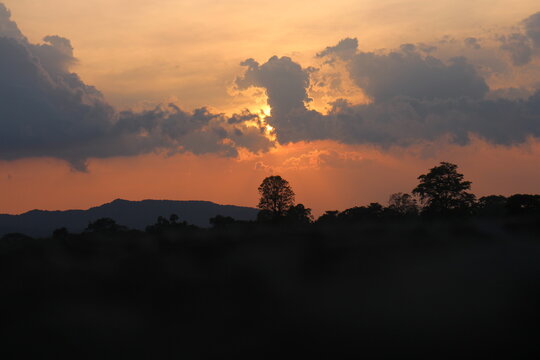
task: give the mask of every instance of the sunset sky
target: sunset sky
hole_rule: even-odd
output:
[[[313,209],[315,214],[375,202],[386,203],[391,193],[412,191],[420,174],[442,161],[457,163],[478,196],[490,194],[540,193],[540,6],[537,0],[291,0],[285,1],[231,0],[0,0],[0,213],[20,213],[34,209],[57,210],[95,206],[119,198],[130,199],[208,200],[223,204],[256,206],[258,198],[257,188],[264,177],[275,173],[290,181],[298,201]]]

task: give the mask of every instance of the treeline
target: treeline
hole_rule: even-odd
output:
[[[395,193],[390,196],[387,206],[377,203],[372,203],[366,206],[358,206],[341,211],[327,211],[315,220],[311,213],[311,209],[307,208],[302,204],[294,204],[294,192],[288,182],[279,176],[271,176],[264,179],[259,189],[261,197],[259,204],[260,211],[257,221],[261,223],[288,224],[323,224],[354,223],[386,220],[390,221],[399,220],[411,220],[415,218],[444,220],[449,219],[469,217],[532,217],[540,215],[540,195],[517,194],[507,197],[500,195],[485,196],[477,199],[475,195],[469,192],[472,182],[464,180],[464,175],[457,171],[457,165],[442,161],[438,166],[432,168],[429,172],[418,177],[420,181],[410,194],[406,193]],[[212,220],[213,225],[221,225],[235,222],[230,218],[219,217]]]
[[[440,177],[420,176],[420,185],[409,194],[393,194],[385,207],[376,203],[340,211],[329,211],[315,220],[306,206],[294,203],[294,193],[286,181],[278,176],[267,177],[260,186],[259,219],[245,222],[222,216],[211,218],[211,228],[199,228],[181,220],[182,214],[163,216],[143,231],[131,230],[107,218],[92,221],[82,233],[74,234],[60,228],[48,239],[35,239],[16,233],[0,238],[0,277],[3,338],[0,342],[1,359],[57,357],[59,353],[74,359],[158,359],[181,358],[193,359],[240,358],[275,359],[286,355],[301,358],[404,358],[462,357],[464,353],[479,358],[538,358],[538,304],[540,300],[540,208],[538,195],[489,196],[478,199],[469,193],[465,179],[453,175],[452,166],[444,165]]]
[[[287,226],[300,227],[313,226],[328,226],[348,224],[358,224],[404,222],[412,222],[416,220],[431,221],[457,220],[470,219],[499,220],[517,218],[524,220],[540,220],[540,195],[517,194],[507,197],[499,195],[484,196],[475,201],[465,208],[461,208],[446,212],[435,212],[421,207],[411,195],[402,193],[396,193],[391,196],[388,205],[384,206],[379,203],[372,203],[366,206],[358,206],[341,211],[327,211],[315,220],[310,209],[301,204],[294,205],[283,211],[283,215],[277,217],[265,210],[260,210],[257,221],[237,220],[233,218],[219,215],[208,220],[212,229],[204,229],[180,220],[178,214],[172,214],[167,217],[160,216],[153,225],[147,226],[145,232],[151,235],[166,235],[171,237],[180,233],[191,233],[208,231],[230,227],[250,227]],[[118,224],[111,218],[102,218],[90,223],[83,233],[89,234],[96,233],[114,233],[131,231],[126,227]],[[68,236],[67,228],[56,229],[53,234],[55,238]]]
[[[327,211],[316,220],[315,223],[325,223],[337,221],[351,222],[381,219],[396,219],[403,218],[408,219],[416,217],[436,217],[441,214],[434,214],[424,210],[412,200],[410,195],[399,193],[392,196],[388,206],[384,206],[379,203],[372,203],[367,206],[360,206],[347,209],[341,212],[337,211]],[[473,203],[463,211],[457,211],[444,214],[444,217],[462,217],[466,216],[475,217],[492,217],[531,216],[540,215],[540,195],[517,194],[507,197],[499,195],[493,195],[482,197]]]
[[[410,193],[396,193],[391,195],[386,206],[379,203],[373,203],[363,206],[357,206],[341,211],[334,210],[326,212],[315,220],[311,210],[303,204],[295,204],[295,194],[288,181],[279,176],[270,176],[264,179],[258,189],[260,196],[258,206],[260,210],[255,221],[242,221],[229,217],[220,215],[209,219],[209,225],[215,229],[248,227],[289,226],[297,227],[322,226],[337,226],[345,224],[358,224],[403,222],[426,221],[442,221],[456,219],[491,219],[495,221],[505,218],[521,218],[526,221],[540,219],[540,195],[518,194],[507,197],[500,195],[492,195],[479,198],[469,192],[472,182],[464,180],[464,175],[457,171],[457,165],[446,162],[441,163],[418,177],[419,183]],[[181,216],[174,214],[158,217],[155,224],[146,227],[145,233],[158,236],[165,234],[170,237],[175,234],[207,231],[181,220]],[[130,231],[110,218],[102,218],[90,223],[83,233],[114,233]],[[55,230],[52,236],[57,238],[68,236],[66,227]],[[4,237],[12,238],[25,235],[17,234],[9,234]]]

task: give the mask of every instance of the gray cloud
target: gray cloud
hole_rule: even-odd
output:
[[[390,101],[357,106],[345,104],[336,104],[328,116],[337,125],[333,136],[347,143],[367,143],[376,144],[386,147],[395,145],[404,146],[427,140],[432,141],[447,135],[451,142],[462,145],[469,144],[471,134],[495,144],[509,145],[522,143],[532,136],[540,137],[540,91],[525,101],[471,99],[471,98],[426,100],[407,98],[395,98]]]
[[[540,53],[540,12],[534,14],[522,21],[523,31],[500,37],[499,40],[501,44],[500,49],[508,53],[512,61],[515,66],[524,66],[531,62],[534,56]]]
[[[540,49],[540,12],[537,12],[529,17],[523,21],[524,26],[526,35],[532,40],[534,47]]]
[[[276,132],[278,142],[285,144],[293,142],[323,138],[328,124],[324,122],[322,114],[312,110],[307,109],[306,104],[311,101],[307,94],[307,90],[310,86],[310,74],[317,70],[311,67],[303,68],[288,57],[279,58],[275,56],[262,65],[252,59],[245,60],[242,65],[248,67],[243,77],[237,77],[236,83],[240,90],[252,87],[264,88],[268,97],[268,103],[271,108],[271,115],[264,120],[279,131]]]
[[[294,62],[288,57],[280,57],[274,56],[268,60],[265,64],[261,65],[253,59],[249,59],[241,63],[242,66],[246,66],[247,70],[243,77],[237,78],[236,83],[239,89],[245,89],[253,86],[264,88],[269,99],[269,105],[271,106],[273,115],[283,116],[296,109],[300,109],[304,108],[304,103],[310,101],[307,95],[307,89],[310,84],[309,73],[315,69],[304,69],[298,64]]]
[[[522,66],[528,64],[532,59],[533,54],[533,50],[531,46],[530,39],[526,36],[520,33],[514,33],[507,36],[500,37],[501,47],[500,45],[501,50],[508,52],[511,58],[512,62],[515,66]]]
[[[350,75],[357,85],[377,101],[385,101],[397,96],[407,96],[418,99],[442,99],[463,97],[482,98],[489,90],[485,81],[477,72],[474,67],[463,57],[456,57],[446,63],[432,56],[423,56],[414,44],[403,44],[399,51],[392,51],[386,54],[380,54],[358,51],[353,55],[342,59],[346,61]],[[333,52],[339,46],[327,48],[323,53],[327,56],[335,56],[342,57],[341,52]]]
[[[267,75],[274,80],[270,83],[249,80],[248,85],[266,88],[270,103],[286,111],[272,112],[272,117],[267,119],[276,129],[277,139],[281,143],[330,139],[349,144],[373,144],[384,147],[405,146],[424,141],[434,141],[444,136],[454,143],[464,145],[469,143],[471,136],[477,136],[491,143],[507,145],[523,143],[530,137],[540,137],[540,91],[524,99],[523,95],[513,100],[487,97],[489,89],[485,81],[465,58],[454,58],[446,62],[431,56],[420,55],[417,45],[406,44],[397,50],[382,54],[357,51],[353,54],[349,52],[343,57],[343,48],[349,50],[358,43],[348,38],[334,46],[328,47],[316,56],[320,58],[339,58],[345,63],[354,82],[373,98],[373,102],[366,105],[352,105],[344,100],[335,101],[327,115],[308,109],[303,100],[309,83],[304,76],[310,72],[297,64],[293,66],[288,58],[287,65],[281,68],[280,76]],[[282,106],[280,97],[272,97],[282,89],[286,92],[294,87],[295,106]],[[242,81],[253,76],[253,71],[259,71],[263,67],[250,59],[251,66]],[[301,77],[304,81],[292,80]]]
[[[197,154],[214,153],[224,156],[236,156],[239,147],[255,152],[265,151],[274,145],[265,135],[263,127],[257,115],[245,113],[228,118],[221,114],[212,114],[206,109],[200,109],[188,114],[174,105],[143,112],[118,112],[108,104],[98,90],[83,83],[77,75],[68,70],[76,62],[70,40],[57,36],[46,36],[43,44],[30,44],[10,18],[10,12],[0,3],[0,95],[0,159],[13,160],[28,157],[54,157],[68,160],[75,169],[84,170],[88,158],[103,158],[115,156],[131,156],[155,151],[176,152],[187,151]]]
[[[475,50],[477,50],[481,49],[481,46],[478,39],[474,37],[469,37],[464,40],[464,43],[466,46]]]
[[[281,129],[277,134],[279,142],[286,143],[304,140],[305,130],[313,128],[314,124],[313,118],[319,118],[320,114],[307,110],[305,104],[311,101],[306,93],[310,85],[310,73],[317,70],[310,68],[303,69],[300,65],[294,62],[288,57],[279,58],[275,56],[262,65],[252,59],[245,60],[241,65],[246,66],[247,70],[243,76],[236,79],[236,83],[239,89],[246,89],[250,87],[257,87],[264,88],[268,97],[268,103],[271,108],[271,116],[265,120],[272,126]]]
[[[343,59],[349,59],[355,55],[357,51],[358,47],[358,40],[355,38],[346,38],[339,41],[337,45],[328,47],[324,50],[315,55],[320,58],[335,54],[336,55]]]
[[[540,137],[540,92],[529,94],[515,90],[490,92],[485,80],[465,57],[457,57],[444,61],[432,55],[436,48],[423,44],[404,44],[399,49],[382,53],[360,51],[357,38],[346,38],[318,53],[317,57],[328,64],[338,60],[344,63],[353,82],[374,100],[368,105],[352,105],[344,100],[335,101],[327,114],[309,109],[310,76],[316,69],[303,67],[288,57],[273,57],[261,65],[252,58],[242,62],[247,69],[235,82],[239,89],[256,87],[265,89],[272,112],[265,120],[276,129],[277,142],[282,143],[330,139],[349,144],[373,144],[384,147],[403,146],[445,137],[458,144],[467,144],[472,134],[493,143],[506,145],[522,143],[529,137]],[[264,124],[258,115],[245,111],[230,117],[210,112],[206,107],[187,113],[173,104],[141,112],[127,111],[119,112],[109,105],[98,90],[84,83],[70,68],[76,61],[70,40],[57,36],[46,36],[42,44],[30,44],[11,19],[8,10],[0,3],[0,128],[0,159],[11,160],[27,157],[49,156],[68,160],[74,168],[84,170],[87,159],[117,156],[131,156],[159,151],[171,154],[182,152],[236,156],[240,147],[258,153],[268,150],[275,145],[265,134]],[[509,53],[517,65],[530,62],[526,50],[537,46],[540,12],[523,21],[525,33],[517,33],[501,38],[501,48]],[[477,39],[467,38],[464,44],[474,50],[479,46]]]
[[[26,39],[19,29],[15,22],[11,21],[11,14],[9,10],[8,10],[3,3],[0,3],[0,37],[6,37],[11,38],[23,41],[26,41]]]

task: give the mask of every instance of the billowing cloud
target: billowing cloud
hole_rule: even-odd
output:
[[[523,21],[525,32],[532,42],[535,48],[540,49],[540,12],[537,12],[529,17]]]
[[[317,54],[316,56],[320,58],[326,57],[330,55],[336,55],[344,59],[348,59],[352,58],[356,54],[358,47],[358,40],[355,38],[345,38],[338,42],[338,44],[334,46],[330,46],[325,49]]]
[[[20,31],[18,27],[15,22],[11,21],[11,15],[10,11],[6,8],[4,4],[0,3],[0,36],[5,37],[16,39],[21,41],[25,41],[26,39]]]
[[[337,126],[334,137],[345,143],[369,143],[387,147],[395,145],[406,146],[423,141],[433,141],[446,136],[451,142],[463,145],[470,143],[471,136],[475,135],[491,143],[508,145],[523,143],[530,137],[540,137],[540,91],[525,101],[471,99],[471,98],[424,100],[402,97],[383,102],[354,106],[347,104],[336,104],[333,110],[328,116]]]
[[[343,51],[340,51],[342,42],[336,46],[328,48],[318,55],[337,56],[346,61],[350,75],[357,85],[364,90],[377,101],[385,101],[397,96],[406,96],[418,99],[442,99],[464,97],[481,98],[487,93],[488,87],[483,78],[478,75],[474,67],[464,57],[456,57],[446,63],[434,57],[422,55],[414,44],[405,44],[401,46],[400,50],[382,54],[358,51],[352,56],[348,53],[343,58]],[[350,45],[358,42],[348,41]]]
[[[530,39],[526,36],[520,33],[514,33],[507,36],[503,36],[500,38],[501,44],[500,48],[504,51],[508,52],[511,58],[512,62],[515,66],[522,66],[527,64],[532,60],[533,50],[530,43]]]
[[[516,66],[522,66],[530,63],[534,55],[540,53],[540,12],[534,14],[522,21],[523,30],[520,32],[515,32],[509,35],[500,37],[499,40],[501,43],[501,50],[505,51],[509,54],[513,64]]]
[[[314,69],[304,69],[298,64],[294,62],[288,57],[280,57],[274,56],[268,60],[265,64],[261,65],[253,59],[249,59],[241,63],[242,66],[246,66],[247,70],[243,77],[237,78],[236,83],[239,89],[245,89],[252,86],[265,88],[273,114],[280,116],[285,115],[294,110],[304,108],[304,103],[310,101],[307,95],[307,89],[310,83],[309,73]]]
[[[311,101],[307,94],[307,90],[310,85],[310,74],[317,70],[310,67],[305,69],[297,63],[293,62],[291,58],[274,56],[262,65],[250,58],[240,64],[247,67],[244,76],[236,78],[236,84],[241,91],[250,87],[259,87],[265,89],[271,111],[271,117],[266,118],[266,122],[278,129],[277,135],[279,143],[286,143],[306,140],[305,135],[311,131],[307,129],[316,129],[315,123],[321,114],[306,109],[306,104]]]
[[[438,48],[428,44],[404,44],[397,49],[386,51],[361,51],[357,38],[345,38],[333,46],[328,46],[316,55],[324,67],[330,67],[341,74],[316,83],[319,88],[334,87],[345,76],[369,99],[359,105],[334,97],[328,112],[315,111],[310,105],[309,92],[320,69],[304,67],[289,57],[273,57],[261,64],[251,58],[241,63],[246,71],[234,81],[239,90],[254,87],[264,89],[272,114],[263,119],[259,115],[246,111],[230,116],[214,113],[204,107],[191,112],[184,111],[173,104],[139,112],[129,111],[119,112],[108,103],[97,89],[84,83],[70,68],[77,62],[70,41],[59,36],[46,36],[41,44],[31,44],[10,18],[10,12],[0,3],[0,127],[0,160],[11,160],[29,157],[55,157],[69,161],[74,168],[84,170],[87,159],[120,156],[133,156],[155,152],[170,154],[189,152],[197,155],[208,154],[235,157],[242,148],[255,153],[267,151],[275,145],[274,137],[268,136],[267,124],[274,128],[277,143],[284,144],[306,141],[332,140],[346,144],[371,144],[382,147],[403,146],[445,138],[456,144],[467,144],[471,137],[478,137],[494,144],[519,144],[531,137],[540,137],[540,92],[515,90],[511,96],[500,90],[491,91],[483,74],[465,57],[440,56]],[[540,12],[523,21],[522,30],[499,38],[501,49],[509,54],[515,65],[529,64],[539,49]],[[453,41],[471,54],[484,51],[477,38],[469,37],[462,42]],[[329,154],[318,154],[317,158],[322,159]]]
[[[273,144],[265,134],[263,125],[257,115],[245,114],[229,118],[221,114],[212,114],[206,109],[200,109],[188,114],[173,105],[143,112],[127,112],[119,113],[107,103],[99,91],[87,85],[75,74],[68,70],[76,62],[70,40],[57,36],[46,36],[43,44],[31,44],[22,34],[15,23],[11,21],[9,11],[0,4],[0,93],[0,159],[11,160],[28,157],[56,157],[69,161],[74,168],[84,170],[87,158],[95,157],[130,156],[156,151],[174,152],[187,151],[197,154],[214,153],[224,156],[236,156],[239,147],[255,152],[268,150]]]
[[[325,60],[329,57],[331,62],[338,60],[344,63],[354,83],[374,100],[368,104],[354,105],[344,100],[335,100],[330,111],[325,114],[309,109],[305,102],[307,88],[309,83],[304,77],[310,72],[287,58],[287,65],[281,68],[280,76],[267,75],[273,82],[250,81],[248,85],[266,88],[271,107],[278,106],[282,110],[275,112],[266,120],[275,128],[278,141],[284,143],[299,141],[333,140],[348,144],[372,144],[383,147],[402,146],[444,138],[454,143],[462,145],[468,144],[472,137],[479,137],[491,143],[507,145],[523,143],[531,137],[540,137],[540,91],[527,98],[517,97],[513,100],[485,96],[490,92],[487,83],[472,64],[465,57],[456,57],[445,61],[424,53],[414,44],[404,44],[400,49],[383,53],[363,52],[357,49],[358,40],[345,38],[335,46],[328,47],[316,56]],[[286,107],[282,105],[281,97],[274,98],[273,94],[280,94],[279,89],[286,93],[292,88],[297,95],[294,106]],[[242,81],[254,76],[254,71],[259,71],[272,62],[275,66],[279,58],[272,58],[267,64],[260,66],[252,60],[248,60],[252,64]],[[303,81],[295,81],[301,73]]]

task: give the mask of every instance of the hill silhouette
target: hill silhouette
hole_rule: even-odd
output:
[[[240,220],[255,220],[258,210],[253,208],[228,205],[221,205],[206,201],[188,201],[154,200],[132,201],[117,199],[110,203],[84,210],[51,211],[35,210],[19,215],[0,215],[0,236],[10,233],[22,233],[36,237],[48,236],[57,228],[65,227],[72,232],[81,232],[87,227],[89,223],[100,218],[111,218],[119,224],[126,226],[132,229],[144,230],[146,226],[154,224],[158,216],[167,217],[172,214],[177,214],[182,221],[201,227],[210,227],[209,219],[218,215],[227,216]]]

